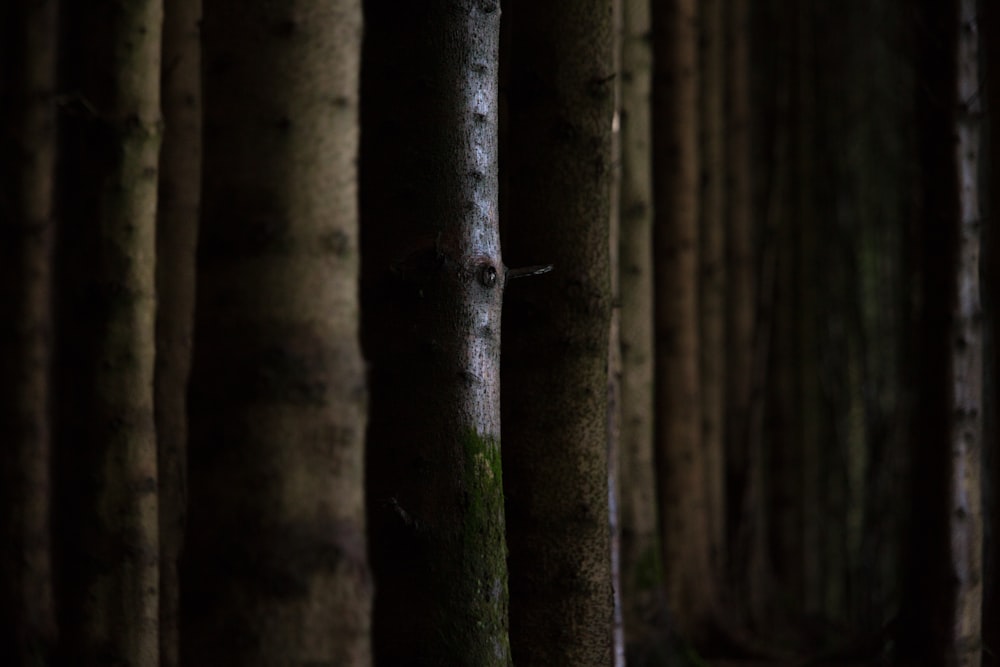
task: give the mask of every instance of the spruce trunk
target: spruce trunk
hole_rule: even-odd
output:
[[[373,637],[376,661],[379,665],[509,665],[507,578],[500,437],[500,314],[507,273],[502,261],[498,229],[497,122],[500,6],[496,0],[401,3],[373,0],[367,3],[363,82],[362,211],[364,349],[370,362],[371,406],[368,436],[368,501],[376,591]]]
[[[274,2],[222,0],[205,4],[204,29],[205,132],[202,221],[199,233],[194,354],[191,368],[188,531],[181,562],[181,662],[187,665],[368,665],[371,586],[367,564],[363,494],[363,440],[365,424],[365,382],[358,335],[358,236],[356,171],[361,10],[358,0]]]
[[[155,415],[158,439],[160,564],[160,667],[177,667],[179,659],[179,586],[177,564],[182,545],[186,497],[187,393],[192,347],[195,281],[195,251],[201,187],[201,51],[200,36],[201,0],[167,0],[164,4],[163,66],[161,90],[165,130],[160,165],[156,274],[157,296],[155,390]]]
[[[58,266],[60,278],[58,418],[56,422],[56,527],[61,656],[71,664],[150,664],[158,659],[158,484],[153,391],[155,343],[155,236],[158,161],[161,136],[160,89],[162,2],[146,0],[122,4],[98,2],[65,6],[63,89],[77,91],[66,100],[62,138]]]
[[[504,218],[505,252],[522,264],[554,263],[554,272],[512,287],[507,305],[503,365],[504,394],[505,484],[508,511],[511,579],[511,641],[515,664],[602,666],[612,664],[612,594],[607,475],[607,368],[610,314],[609,235],[609,196],[612,172],[611,139],[614,92],[612,3],[608,0],[543,3],[526,1],[508,3],[511,58],[507,82],[510,131],[505,139],[506,203]]]
[[[714,604],[705,467],[702,439],[699,333],[699,185],[700,179],[698,89],[698,3],[694,0],[677,0],[654,4],[652,12],[654,60],[653,114],[655,207],[654,250],[656,264],[656,368],[657,448],[663,553],[668,606],[676,617],[682,636],[697,643],[708,639]]]
[[[0,310],[0,570],[0,654],[20,665],[43,664],[55,638],[50,541],[51,447],[50,407],[51,403],[53,194],[56,156],[55,101],[57,6],[55,0],[9,2],[3,11],[0,53],[0,194]]]

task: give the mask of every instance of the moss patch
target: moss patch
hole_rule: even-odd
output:
[[[462,532],[462,558],[463,580],[471,590],[465,591],[467,609],[476,619],[478,635],[473,641],[465,640],[466,658],[470,664],[485,665],[511,665],[508,632],[508,595],[501,455],[499,441],[470,431],[463,441],[465,513]]]

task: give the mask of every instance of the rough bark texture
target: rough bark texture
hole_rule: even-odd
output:
[[[358,335],[358,240],[356,171],[361,10],[358,0],[277,2],[206,2],[204,21],[205,125],[203,211],[197,258],[198,284],[189,412],[190,418],[188,534],[181,562],[181,663],[188,665],[370,665],[370,576],[367,568],[363,492],[363,446],[366,395]]]
[[[653,101],[654,122],[655,208],[656,313],[657,447],[663,551],[668,604],[685,638],[697,642],[707,639],[714,602],[710,562],[707,495],[705,485],[705,457],[702,449],[698,319],[699,190],[700,173],[698,143],[698,3],[692,0],[677,0],[654,4],[652,14],[655,59]]]
[[[373,640],[378,665],[510,665],[507,625],[507,583],[500,439],[499,368],[501,302],[508,273],[501,260],[498,230],[497,149],[499,5],[495,0],[435,1],[403,4],[375,0],[365,5],[366,17],[362,165],[364,347],[371,364],[371,407],[368,437],[368,499],[376,590]]]
[[[56,68],[57,2],[28,0],[8,3],[0,15],[0,196],[0,454],[0,655],[18,665],[43,665],[55,639],[55,622],[52,595],[50,539],[50,414],[51,376],[53,198],[56,141],[54,92]]]
[[[506,4],[511,51],[508,90],[510,130],[506,139],[504,165],[509,186],[503,219],[506,255],[523,264],[553,263],[553,273],[511,287],[506,305],[503,368],[504,470],[508,512],[511,583],[511,642],[515,664],[605,666],[612,662],[612,612],[606,447],[607,371],[610,308],[608,226],[613,101],[612,6],[610,0],[540,3],[525,0]]]
[[[155,415],[158,439],[160,567],[160,667],[178,666],[179,638],[178,634],[179,588],[177,564],[182,544],[186,495],[187,392],[192,346],[195,280],[195,252],[201,188],[201,51],[200,36],[201,0],[167,0],[164,4],[162,103],[165,129],[160,161],[159,204],[157,224],[157,332],[155,379]]]
[[[120,5],[108,1],[66,8],[65,88],[75,93],[66,101],[59,244],[62,297],[59,325],[61,344],[59,400],[56,529],[59,540],[59,591],[62,657],[71,664],[155,664],[158,654],[158,600],[157,459],[153,404],[153,375],[155,335],[155,224],[157,200],[157,172],[161,130],[159,83],[161,48],[162,4],[153,0]]]

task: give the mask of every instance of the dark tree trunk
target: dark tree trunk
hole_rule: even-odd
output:
[[[179,586],[177,564],[182,545],[186,497],[187,393],[192,347],[195,281],[195,252],[201,188],[201,51],[200,36],[201,0],[166,0],[165,6],[161,87],[165,130],[160,166],[156,269],[157,295],[155,398],[160,496],[159,515],[160,547],[160,667],[177,667],[179,659]]]
[[[50,549],[51,440],[52,290],[53,196],[56,151],[55,100],[57,17],[55,0],[8,2],[0,13],[0,272],[0,656],[20,665],[44,664],[55,638]]]
[[[529,0],[507,3],[505,30],[509,30],[511,59],[507,85],[510,129],[504,143],[507,192],[504,214],[505,253],[521,264],[554,263],[553,273],[512,286],[506,306],[503,363],[504,470],[508,512],[511,579],[511,642],[515,664],[605,666],[612,663],[612,605],[607,478],[607,370],[610,311],[609,240],[608,228],[614,83],[612,1],[538,3]]]

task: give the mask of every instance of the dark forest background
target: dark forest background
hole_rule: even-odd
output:
[[[12,665],[508,666],[885,665],[943,667],[1000,665],[1000,535],[996,324],[999,239],[991,219],[1000,182],[1000,9],[985,0],[363,0],[9,0],[0,7],[0,663]]]

